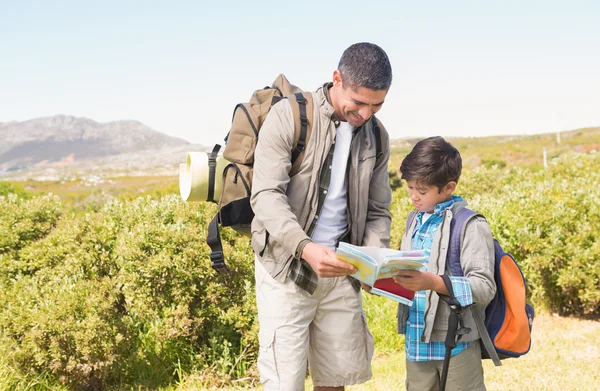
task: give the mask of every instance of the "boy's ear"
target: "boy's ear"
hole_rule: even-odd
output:
[[[457,184],[455,181],[449,181],[444,187],[444,192],[447,194],[451,194],[455,191]]]

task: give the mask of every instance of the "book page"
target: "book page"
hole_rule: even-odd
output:
[[[382,263],[379,268],[377,279],[388,278],[400,274],[402,270],[419,270],[425,265],[428,260],[428,253],[422,250],[416,251],[402,251],[386,249],[381,250],[391,250],[389,251],[382,251],[385,255]]]
[[[376,279],[377,273],[377,261],[368,254],[357,250],[350,245],[342,242],[336,250],[336,257],[340,260],[350,263],[359,270],[351,276],[369,285],[373,285]]]

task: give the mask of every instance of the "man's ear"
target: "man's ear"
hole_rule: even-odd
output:
[[[337,87],[340,86],[341,86],[342,80],[341,74],[339,70],[336,69],[333,74],[333,85]]]

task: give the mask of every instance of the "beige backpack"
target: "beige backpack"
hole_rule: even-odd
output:
[[[303,91],[289,82],[281,73],[271,86],[255,91],[248,102],[238,104],[234,109],[231,128],[225,140],[224,158],[229,162],[222,172],[222,190],[219,198],[215,198],[214,189],[215,185],[217,156],[221,146],[217,144],[209,155],[209,188],[207,201],[219,203],[218,212],[209,224],[207,242],[211,249],[212,267],[219,272],[228,270],[225,264],[219,229],[219,225],[228,226],[245,235],[250,235],[250,227],[254,214],[250,205],[254,157],[260,130],[271,107],[282,99],[288,99],[292,108],[295,125],[294,148],[290,151],[292,166],[290,175],[297,173],[304,154],[304,149],[312,132],[313,112],[312,94]]]

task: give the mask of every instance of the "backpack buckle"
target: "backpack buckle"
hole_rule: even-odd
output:
[[[306,105],[307,104],[307,100],[301,93],[297,93],[296,95],[295,93],[296,99],[296,101],[300,104]]]
[[[300,120],[301,125],[305,127],[308,126],[308,119],[304,117],[303,118],[301,115]]]
[[[212,263],[211,266],[216,272],[220,273],[224,273],[228,272],[228,268],[225,264],[224,257],[224,255],[222,251],[215,251],[210,254],[210,259]]]

